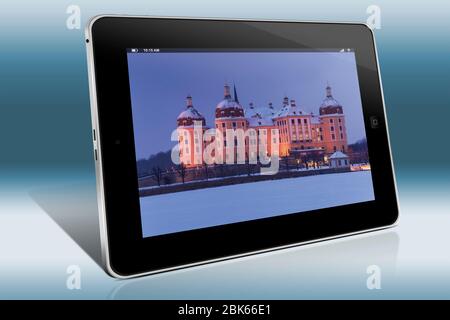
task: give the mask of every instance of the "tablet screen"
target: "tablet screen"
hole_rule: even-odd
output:
[[[146,48],[128,48],[127,52],[142,229],[143,236],[147,237],[284,215],[375,200],[374,195],[355,56],[353,49],[289,50],[205,50]]]

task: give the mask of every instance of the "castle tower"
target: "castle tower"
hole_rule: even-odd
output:
[[[345,116],[343,112],[343,108],[337,100],[333,98],[331,85],[327,84],[326,91],[326,96],[321,105],[319,110],[320,116],[320,135],[321,143],[324,147],[327,154],[331,154],[337,151],[340,151],[346,154],[348,145],[347,140],[347,136],[345,120]]]
[[[240,151],[242,146],[246,151],[247,145],[247,138],[244,142],[243,146],[238,145],[239,141],[236,137],[230,142],[226,141],[227,136],[226,134],[227,130],[232,130],[234,134],[238,130],[247,131],[248,125],[247,119],[245,118],[244,109],[237,100],[237,93],[235,85],[234,88],[234,98],[232,98],[229,85],[225,83],[224,88],[224,98],[217,105],[215,111],[215,124],[216,130],[220,131],[222,138],[216,140],[216,148],[222,148],[224,157],[223,162],[234,160],[235,164],[237,159],[246,159],[247,156],[245,150],[243,155]],[[235,154],[226,151],[226,147],[233,148]],[[227,145],[232,142],[233,146]]]
[[[179,147],[180,157],[180,162],[189,167],[201,166],[203,162],[203,155],[204,145],[202,137],[204,132],[206,129],[206,121],[203,115],[198,112],[194,106],[191,95],[186,96],[186,106],[185,110],[181,112],[177,118],[177,127]]]

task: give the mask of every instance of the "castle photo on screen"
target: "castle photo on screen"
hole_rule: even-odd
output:
[[[144,236],[158,235],[224,224],[373,200],[374,196],[354,53],[269,52],[209,53],[202,52],[174,53],[161,53],[154,54],[129,53],[128,57],[142,224]]]

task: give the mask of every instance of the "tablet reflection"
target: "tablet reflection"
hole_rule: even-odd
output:
[[[34,190],[29,193],[31,197],[50,217],[55,222],[102,268],[100,239],[95,181],[91,182],[88,181],[70,185],[54,186]]]
[[[323,299],[340,297],[367,298],[377,297],[382,290],[368,290],[367,280],[370,275],[366,272],[371,265],[379,268],[381,289],[386,289],[393,285],[400,237],[392,229],[373,233],[330,241],[233,260],[152,276],[117,282],[117,287],[112,290],[109,298],[114,299],[283,299],[307,299],[314,298]]]
[[[316,298],[323,299],[340,297],[345,298],[371,298],[380,296],[379,292],[393,286],[399,243],[399,237],[393,228],[387,230],[278,251],[156,275],[121,281],[114,281],[115,285],[107,296],[111,299],[285,299],[305,299]],[[101,256],[95,184],[86,182],[77,184],[35,190],[29,193],[33,199],[97,264],[101,267]],[[367,268],[374,265],[381,269],[381,286],[383,290],[368,290],[366,284],[368,276]]]

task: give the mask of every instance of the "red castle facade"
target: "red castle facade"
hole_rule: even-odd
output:
[[[205,143],[203,137],[208,128],[204,116],[194,107],[192,97],[188,95],[186,109],[177,117],[177,122],[180,162],[191,168],[204,164],[204,152],[210,143],[215,143],[216,150],[223,150],[223,154],[216,152],[214,162],[219,163],[226,163],[231,154],[225,150],[233,150],[234,159],[247,161],[254,151],[260,152],[259,148],[264,144],[265,155],[270,156],[276,151],[280,157],[284,157],[311,152],[320,152],[323,156],[324,162],[331,155],[338,151],[346,153],[348,148],[345,118],[343,108],[333,96],[331,86],[326,86],[326,95],[319,108],[319,114],[307,113],[298,105],[295,100],[284,97],[281,107],[277,110],[271,102],[265,107],[255,107],[252,102],[245,110],[240,103],[235,89],[232,97],[229,85],[224,85],[224,98],[216,105],[214,126],[216,135]],[[227,147],[226,130],[239,131],[240,128],[245,133],[244,144],[243,148],[238,148],[239,141],[236,137]],[[219,131],[223,138],[217,135]]]

